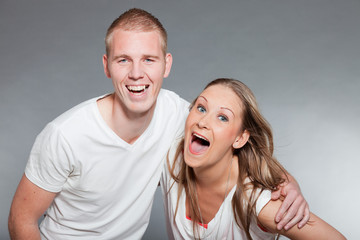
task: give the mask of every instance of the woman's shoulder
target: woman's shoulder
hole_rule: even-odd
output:
[[[245,177],[244,183],[246,198],[251,205],[255,204],[255,210],[257,217],[261,211],[264,207],[271,199],[271,192],[269,189],[257,188],[254,189],[254,185],[251,181],[249,177]],[[246,204],[245,204],[243,205],[248,205]]]

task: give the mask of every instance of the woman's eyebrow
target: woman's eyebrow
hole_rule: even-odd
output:
[[[225,107],[221,107],[221,109],[224,109],[230,111],[234,116],[235,118],[235,115],[233,111],[229,108]]]
[[[208,101],[205,97],[200,95],[198,98],[203,98],[207,103]]]

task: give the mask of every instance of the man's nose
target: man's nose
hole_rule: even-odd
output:
[[[135,80],[140,79],[144,77],[144,72],[142,68],[141,63],[132,63],[132,65],[128,75],[129,75],[129,78]]]

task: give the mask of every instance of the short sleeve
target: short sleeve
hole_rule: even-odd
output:
[[[258,198],[256,202],[256,215],[258,216],[260,212],[263,208],[271,199],[271,191],[269,190],[263,190]]]
[[[162,188],[163,191],[166,192],[169,190],[171,184],[172,178],[169,171],[169,167],[171,168],[175,162],[175,157],[176,151],[182,139],[182,135],[181,137],[176,138],[169,149],[165,159],[163,162],[163,167],[161,181],[160,181]],[[178,169],[178,168],[177,166],[175,169],[175,173]]]
[[[37,137],[31,151],[25,171],[26,177],[37,186],[51,192],[60,192],[69,175],[70,175],[73,169],[73,158],[71,149],[66,140],[61,133],[60,129],[53,123],[49,123]]]
[[[179,126],[177,132],[175,136],[176,136],[175,142],[179,143],[178,142],[177,140],[183,136],[184,132],[186,119],[189,113],[189,109],[190,105],[186,100],[180,98],[180,105],[178,114],[179,118]]]

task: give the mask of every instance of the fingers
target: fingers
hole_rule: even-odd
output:
[[[285,198],[277,213],[276,212],[275,220],[277,223],[277,229],[280,230],[283,228],[287,230],[297,224],[299,228],[303,227],[306,224],[310,217],[309,207],[306,201],[302,195],[300,188],[296,181],[289,175],[289,182],[284,182],[278,186],[278,190],[273,192],[272,197],[273,200],[276,200],[285,196]]]
[[[310,213],[309,204],[308,206],[307,202],[304,203],[306,203],[305,205],[305,209],[303,219],[299,222],[298,227],[299,229],[303,227],[308,222],[310,218]]]
[[[279,230],[283,228],[282,227],[289,221],[283,221],[284,215],[288,210],[291,205],[295,203],[293,203],[296,199],[297,194],[289,193],[284,200],[282,204],[277,212],[276,217],[275,215],[275,220],[278,224],[280,221],[282,222],[281,227]],[[295,215],[295,213],[289,213],[291,214]],[[287,213],[286,215],[288,215]],[[278,225],[279,227],[279,224]]]
[[[277,190],[273,191],[271,195],[271,199],[273,200],[277,200],[279,199],[284,195],[284,196],[287,194],[284,194],[284,190],[285,183],[281,183],[277,188]]]
[[[294,226],[303,219],[306,205],[304,201],[299,207],[298,211],[297,211],[295,216],[291,218],[290,219],[290,220],[284,227],[285,230],[287,230],[293,227]]]
[[[283,228],[287,230],[291,228],[298,223],[298,228],[302,227],[306,224],[310,217],[310,213],[308,205],[304,198],[302,196],[297,198],[296,199],[290,207],[279,223],[277,225],[277,229],[280,230]]]
[[[278,200],[279,199],[281,195],[281,191],[279,190],[275,190],[277,191],[273,191],[271,194],[271,199],[274,200]]]

